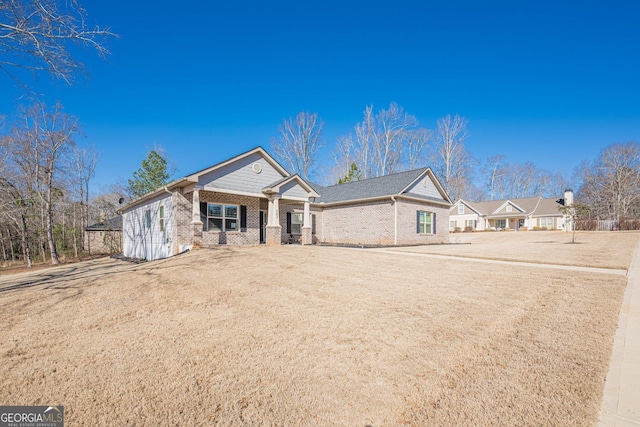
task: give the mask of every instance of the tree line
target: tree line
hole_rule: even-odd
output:
[[[139,197],[168,182],[172,174],[168,167],[168,157],[161,147],[153,147],[131,179],[115,184],[101,194],[91,194],[90,187],[100,155],[94,147],[80,144],[77,140],[82,134],[78,118],[66,112],[59,101],[47,106],[29,83],[29,75],[44,74],[72,85],[85,70],[76,56],[76,46],[92,48],[101,56],[107,55],[106,41],[117,36],[107,28],[86,26],[86,13],[77,1],[43,0],[7,0],[0,3],[0,72],[23,89],[26,102],[9,118],[0,117],[0,260],[5,264],[17,262],[30,266],[36,261],[59,263],[61,256],[83,256],[86,226],[114,216],[123,199]],[[319,164],[319,151],[323,144],[322,133],[324,124],[317,113],[302,112],[283,121],[278,136],[272,140],[272,152],[287,169],[307,179],[322,179],[325,184],[341,184],[430,165],[452,199],[483,200],[536,196],[555,197],[569,184],[563,175],[545,170],[528,161],[523,164],[509,163],[502,154],[479,161],[471,156],[464,143],[470,138],[467,119],[458,115],[447,115],[437,120],[433,128],[422,126],[414,116],[394,102],[388,108],[375,110],[373,106],[365,106],[361,123],[356,123],[352,131],[336,139],[331,152],[331,165]],[[640,146],[637,142],[615,143],[603,149],[597,159],[585,160],[574,174],[574,182],[579,183],[576,199],[581,202],[589,217],[599,219],[640,218]]]
[[[603,148],[597,159],[584,160],[569,179],[561,173],[540,168],[530,161],[522,163],[508,162],[505,156],[500,154],[489,157],[482,161],[474,158],[467,149],[465,143],[470,136],[467,119],[458,115],[447,115],[437,120],[435,128],[422,127],[417,119],[394,102],[386,109],[375,110],[373,106],[365,106],[362,121],[355,125],[352,132],[337,138],[331,153],[333,163],[330,167],[318,164],[324,124],[317,113],[301,112],[294,117],[284,120],[278,136],[272,139],[272,147],[276,158],[292,171],[307,179],[322,179],[326,185],[343,184],[351,181],[386,175],[429,165],[453,200],[462,199],[472,201],[495,200],[541,196],[547,198],[562,197],[564,189],[576,186],[576,199],[584,206],[580,209],[582,216],[594,219],[610,219],[618,221],[627,218],[640,218],[640,145],[636,142],[615,143]]]

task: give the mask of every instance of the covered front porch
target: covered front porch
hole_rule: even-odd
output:
[[[252,195],[231,191],[224,191],[195,185],[185,192],[185,198],[190,201],[191,219],[189,225],[192,245],[249,244],[257,244],[278,245],[295,241],[306,245],[313,243],[312,228],[312,219],[310,211],[310,198],[319,196],[297,176],[291,176],[262,189],[262,195]]]
[[[493,216],[487,218],[488,228],[492,230],[496,230],[500,231],[505,230],[513,230],[518,231],[526,226],[526,216],[522,215],[514,216],[507,216],[503,215],[501,216]]]

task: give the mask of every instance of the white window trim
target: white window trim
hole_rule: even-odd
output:
[[[291,213],[291,235],[301,235],[302,233],[302,228],[304,224],[303,222],[304,220],[304,213],[294,211],[294,212]],[[300,225],[300,232],[294,232],[294,225]],[[299,216],[300,218],[300,222],[294,222],[294,217],[298,217]]]
[[[545,227],[548,229],[552,229],[552,230],[556,228],[556,222],[554,217],[540,217],[538,220],[538,226],[541,227]],[[545,223],[545,225],[542,225],[543,219]],[[548,222],[551,222],[551,226],[548,225]]]
[[[422,232],[422,231],[418,234],[423,235],[433,235],[433,212],[420,210],[419,212],[422,213],[427,214],[429,218],[429,222],[424,221],[424,222],[420,221],[420,230],[424,230],[422,226],[424,223],[425,229],[427,224],[431,227],[429,232]]]
[[[240,205],[216,202],[207,202],[206,217],[206,231],[213,233],[233,233],[240,232],[240,216],[241,214],[240,209]],[[235,230],[226,231],[226,220],[235,218],[227,218],[226,215],[226,207],[236,207],[237,216],[235,217],[237,222],[237,226]],[[222,219],[222,230],[209,230],[209,218]],[[222,217],[212,216],[209,215],[209,205],[218,205],[222,206]]]
[[[461,202],[458,206],[458,214],[460,215],[464,214],[464,206]]]
[[[162,232],[166,231],[165,230],[165,212],[164,205],[160,205],[159,208],[159,230]]]

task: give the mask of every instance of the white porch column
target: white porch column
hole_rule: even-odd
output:
[[[268,199],[268,221],[267,226],[279,226],[279,198],[274,196]]]
[[[310,202],[305,200],[304,205],[303,225],[303,227],[311,227],[310,207]]]
[[[268,219],[266,229],[266,245],[280,245],[282,240],[282,228],[279,222],[279,195],[274,195],[268,197]]]
[[[200,217],[200,204],[199,189],[197,188],[193,190],[192,203],[192,211],[191,232],[192,244],[195,246],[199,246],[203,244],[203,224]]]
[[[305,200],[304,205],[303,224],[302,231],[302,244],[304,245],[313,244],[312,227],[312,223],[310,213],[310,202]]]
[[[192,213],[192,223],[198,223],[202,224],[200,217],[200,204],[199,189],[195,188],[193,192]]]

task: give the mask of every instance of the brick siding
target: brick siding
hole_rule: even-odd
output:
[[[317,218],[317,223],[321,227],[317,227],[317,237],[321,242],[337,244],[387,245],[392,245],[394,241],[394,210],[390,199],[386,201],[343,205],[332,207],[325,207]]]
[[[255,197],[217,193],[200,190],[200,202],[242,205],[247,206],[247,232],[238,231],[226,232],[203,231],[203,245],[210,245],[228,244],[233,245],[260,244],[260,239],[259,219],[260,203],[260,199]]]
[[[99,231],[92,231],[85,231],[85,238],[84,249],[88,251],[91,254],[108,254],[120,252],[122,251],[122,231],[111,230]]]
[[[398,235],[397,237],[398,245],[441,243],[449,243],[449,208],[434,204],[425,204],[421,202],[413,201],[399,198],[397,199],[398,207]],[[435,234],[423,235],[417,233],[417,211],[424,211],[436,214]]]
[[[371,203],[357,203],[331,207],[311,206],[311,214],[316,215],[316,232],[313,236],[313,243],[378,245],[394,245],[394,204],[390,199]],[[397,203],[397,245],[437,243],[447,243],[449,239],[449,208],[398,198]],[[200,190],[200,202],[247,205],[247,232],[203,232],[203,244],[208,245],[230,244],[235,245],[260,244],[259,212],[268,208],[266,199],[252,197],[210,192]],[[174,204],[176,223],[175,237],[178,244],[192,244],[192,239],[190,226],[192,213],[192,194],[185,195],[174,192]],[[305,204],[279,200],[279,222],[281,226],[281,242],[286,243],[289,239],[286,229],[286,218],[288,212],[302,212]],[[418,210],[436,213],[436,234],[426,235],[418,234],[416,220]]]
[[[173,193],[173,198],[172,202],[174,223],[174,230],[172,230],[172,238],[175,243],[174,246],[174,254],[179,252],[181,244],[187,246],[192,244],[191,228],[192,214],[192,193],[187,197],[179,191]]]

